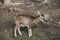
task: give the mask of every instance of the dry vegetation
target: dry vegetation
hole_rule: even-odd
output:
[[[33,36],[30,38],[27,36],[27,30],[26,30],[27,28],[25,28],[25,29],[24,28],[21,29],[22,32],[23,34],[22,36],[19,36],[19,34],[18,34],[18,37],[16,38],[14,37],[14,35],[13,35],[13,28],[14,28],[14,25],[16,25],[14,24],[14,20],[13,20],[14,15],[17,15],[21,13],[29,13],[30,15],[32,15],[32,16],[36,16],[36,13],[35,12],[36,10],[40,10],[41,11],[41,13],[49,13],[52,19],[58,22],[60,21],[60,8],[57,8],[58,7],[40,6],[38,2],[35,7],[37,9],[27,8],[27,7],[25,7],[25,5],[18,6],[20,9],[26,10],[22,12],[22,11],[19,11],[19,12],[8,12],[8,8],[1,8],[1,6],[0,6],[0,40],[60,40],[60,25],[54,25],[54,23],[53,24],[48,24],[48,25],[47,24],[44,24],[40,22],[40,23],[37,24],[39,25],[39,28],[35,27],[32,28],[33,29]],[[37,5],[38,4],[38,5]],[[24,30],[23,30],[24,29]]]

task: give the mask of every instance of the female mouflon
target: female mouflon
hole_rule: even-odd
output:
[[[21,27],[27,27],[28,29],[28,36],[31,37],[32,36],[32,32],[31,25],[34,23],[35,24],[40,21],[45,22],[43,20],[43,16],[41,16],[40,11],[37,11],[38,16],[37,17],[33,17],[29,15],[21,14],[18,15],[14,17],[15,19],[15,23],[16,25],[14,29],[14,36],[17,37],[16,31],[18,31],[18,32],[21,36],[22,34],[20,30]]]

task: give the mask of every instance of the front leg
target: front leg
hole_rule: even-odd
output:
[[[28,34],[30,38],[32,35],[32,29],[29,29],[29,34]]]
[[[28,36],[31,37],[32,35],[32,30],[30,26],[28,26]]]

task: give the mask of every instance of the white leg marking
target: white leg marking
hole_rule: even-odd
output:
[[[18,29],[18,33],[21,35],[23,34],[21,33],[20,29]]]
[[[17,37],[16,31],[18,30],[14,29],[14,36]]]
[[[32,29],[29,29],[29,34],[28,34],[30,38],[32,35]]]

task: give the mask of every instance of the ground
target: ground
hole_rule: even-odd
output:
[[[8,8],[0,8],[0,40],[60,40],[60,25],[55,25],[54,23],[52,24],[44,24],[40,22],[39,24],[38,22],[39,27],[34,27],[36,26],[32,27],[33,31],[33,36],[29,38],[27,34],[27,28],[24,29],[23,27],[21,30],[23,35],[21,37],[17,32],[18,35],[19,36],[15,38],[13,34],[13,29],[15,25],[14,22],[13,18],[14,14],[14,13],[17,14],[19,14],[14,12],[8,12]],[[40,10],[42,14],[43,13],[49,13],[51,18],[55,21],[60,22],[60,8],[47,6],[46,7],[44,6],[39,6],[37,5],[36,9],[33,9],[24,7],[24,5],[20,6],[18,6],[22,9],[27,10],[26,13],[27,13],[28,10],[28,13],[31,13],[35,12],[36,10]],[[31,11],[32,11],[33,12],[31,12]],[[20,11],[20,13],[21,13],[21,12]],[[32,14],[32,15],[33,15],[34,14]]]

